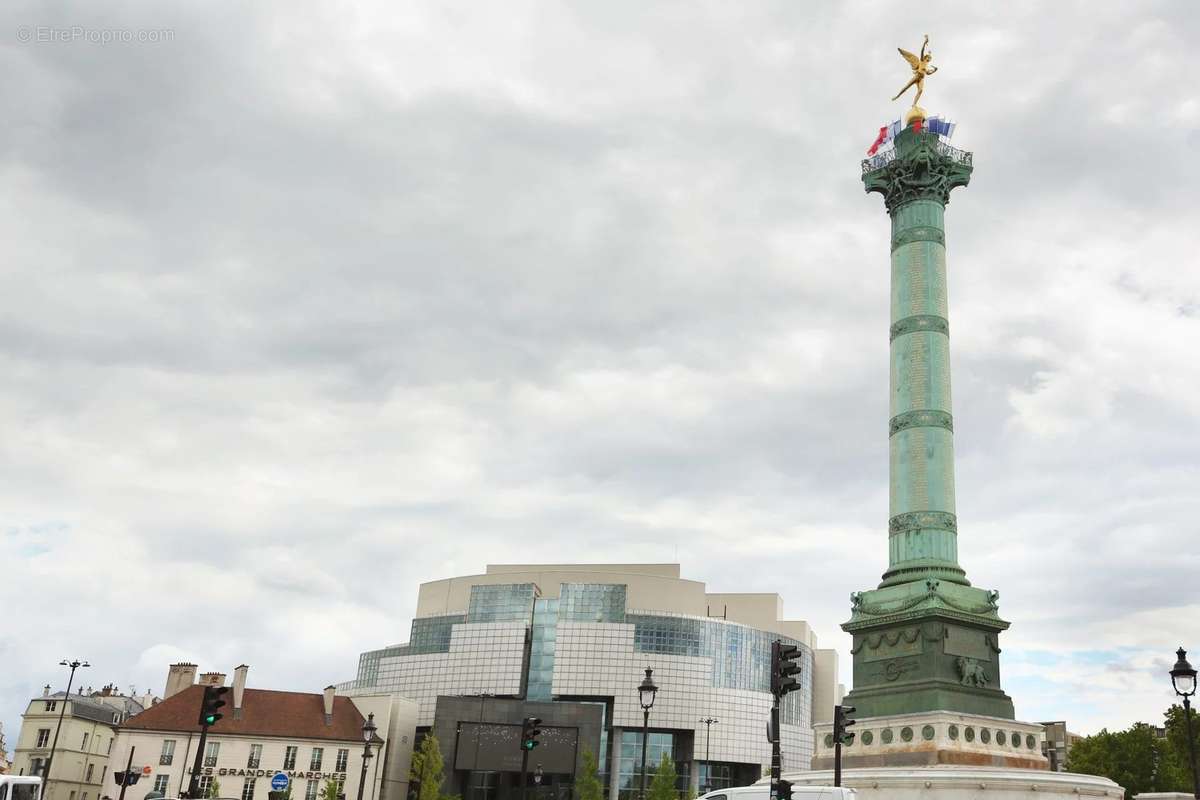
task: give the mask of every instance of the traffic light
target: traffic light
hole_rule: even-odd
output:
[[[779,640],[772,642],[771,681],[771,692],[778,698],[782,698],[787,694],[800,688],[796,676],[802,671],[799,662],[801,655],[800,649],[796,646],[784,644]]]
[[[792,800],[792,782],[786,780],[780,779],[777,785],[777,789],[776,800]]]
[[[217,710],[227,704],[222,698],[229,691],[229,687],[219,686],[205,686],[201,710],[198,722],[201,726],[208,727],[214,724],[224,715]]]
[[[521,744],[521,749],[527,751],[534,749],[539,744],[537,738],[542,732],[539,726],[542,720],[536,717],[526,717],[523,721],[523,726]]]
[[[114,780],[118,786],[130,786],[136,784],[141,777],[141,773],[133,770],[127,771],[118,771],[113,773]]]
[[[855,712],[856,708],[852,706],[836,705],[834,711],[834,727],[833,734],[835,743],[840,743],[845,745],[849,745],[853,742],[855,735],[853,732],[846,732],[848,728],[856,724],[857,721],[848,717]]]

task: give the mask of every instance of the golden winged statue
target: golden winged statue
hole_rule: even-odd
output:
[[[937,71],[937,67],[931,66],[932,52],[927,52],[929,38],[926,33],[919,57],[915,54],[898,47],[900,53],[910,65],[913,71],[913,76],[897,94],[893,99],[897,99],[914,84],[917,88],[916,96],[913,101],[913,106],[916,107],[922,95],[924,80],[927,75],[931,75]]]

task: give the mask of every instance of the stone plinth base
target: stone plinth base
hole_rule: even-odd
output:
[[[856,735],[853,743],[842,747],[842,768],[907,767],[953,765],[1049,770],[1049,761],[1041,752],[1045,735],[1043,725],[1001,718],[944,711],[859,719],[852,730]],[[812,769],[833,769],[832,723],[814,725],[815,747]]]
[[[857,790],[859,800],[1046,800],[1078,800],[1082,797],[1104,798],[1123,798],[1124,790],[1109,779],[1097,776],[1036,770],[954,766],[938,766],[918,768],[868,768],[844,770],[842,785]],[[784,778],[799,786],[832,786],[833,774],[831,770],[785,773]]]

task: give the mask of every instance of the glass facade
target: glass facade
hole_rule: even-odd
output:
[[[618,623],[625,622],[626,604],[626,585],[590,584],[562,584],[560,588],[559,619],[569,621]]]
[[[746,689],[765,692],[770,691],[771,643],[778,639],[787,644],[800,646],[802,654],[800,681],[807,676],[811,686],[811,654],[807,647],[791,638],[737,624],[703,618],[654,614],[628,614],[625,619],[634,624],[634,647],[637,652],[710,658],[712,666],[712,686],[717,688]],[[801,725],[806,692],[795,692],[784,697],[780,710],[781,724]]]
[[[557,624],[560,605],[560,601],[555,599],[537,599],[534,605],[531,638],[531,649],[528,669],[527,692],[526,697],[531,700],[548,701],[553,700],[552,691]]]
[[[466,621],[472,623],[526,621],[530,620],[537,591],[533,583],[521,584],[479,585],[471,586],[468,612]]]
[[[665,756],[673,762],[677,774],[676,789],[682,794],[687,792],[690,778],[690,748],[681,747],[681,737],[674,733],[649,731],[646,752],[647,789]],[[642,732],[625,730],[621,734],[618,779],[618,797],[624,800],[639,796],[641,784]]]

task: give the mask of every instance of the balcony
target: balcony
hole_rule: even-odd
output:
[[[256,769],[260,767],[260,758],[250,757],[247,762],[247,768]]]
[[[207,757],[207,755],[204,759],[204,767],[216,767],[218,758],[215,756]]]
[[[173,754],[162,754],[160,756],[159,765],[171,765],[173,762]]]

